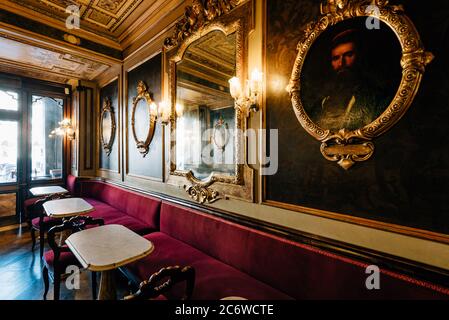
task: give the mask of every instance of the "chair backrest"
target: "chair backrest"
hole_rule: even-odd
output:
[[[151,275],[149,279],[141,283],[137,292],[124,298],[124,300],[143,300],[154,299],[170,290],[175,285],[184,281],[186,282],[185,293],[181,300],[190,300],[193,293],[195,278],[195,271],[193,267],[189,266],[182,267],[178,266],[171,266],[169,267],[163,268],[159,271]],[[166,280],[162,282],[165,278]]]
[[[63,250],[63,243],[57,243],[55,238],[57,233],[66,231],[70,231],[73,233],[83,230],[86,226],[91,225],[97,225],[99,226],[104,225],[104,220],[100,218],[95,219],[91,217],[87,216],[76,216],[64,221],[61,225],[53,226],[55,227],[50,228],[47,234],[48,243],[50,247],[53,252],[54,258],[54,263],[53,261],[54,268],[57,268],[60,255]]]

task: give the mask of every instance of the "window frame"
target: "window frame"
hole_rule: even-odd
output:
[[[63,136],[62,151],[62,174],[61,178],[53,179],[43,179],[33,180],[31,176],[32,170],[31,147],[32,133],[31,120],[32,96],[36,95],[62,99],[63,101],[63,118],[72,118],[72,91],[70,85],[16,76],[0,72],[0,90],[11,91],[17,92],[19,96],[19,107],[18,111],[6,110],[0,110],[0,120],[11,121],[17,121],[19,126],[18,135],[18,144],[17,177],[16,182],[0,183],[0,193],[17,193],[17,197],[16,214],[14,218],[0,219],[0,226],[24,222],[24,213],[23,206],[24,200],[30,196],[29,189],[36,186],[65,185],[67,175],[70,171],[72,147],[72,142]]]

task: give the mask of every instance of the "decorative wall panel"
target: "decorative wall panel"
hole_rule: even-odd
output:
[[[119,114],[120,114],[118,93],[119,89],[119,83],[118,79],[117,79],[100,89],[100,103],[98,113],[99,116],[106,99],[110,99],[113,112],[115,120],[116,128],[114,134],[112,147],[109,156],[107,153],[101,144],[99,144],[99,153],[100,157],[99,168],[113,171],[118,173],[119,169]],[[101,118],[98,124],[101,125]]]
[[[161,180],[163,177],[163,141],[162,137],[163,130],[162,126],[157,122],[153,137],[148,152],[144,158],[137,148],[136,143],[133,137],[131,123],[133,104],[133,98],[137,96],[137,88],[139,81],[143,81],[146,85],[153,101],[157,103],[161,102],[162,70],[162,53],[157,55],[127,73],[127,135],[125,139],[127,139],[126,162],[127,169],[126,174],[133,176]]]

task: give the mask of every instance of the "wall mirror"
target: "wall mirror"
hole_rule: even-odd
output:
[[[131,119],[132,132],[137,148],[144,158],[148,153],[150,144],[154,135],[156,117],[153,111],[154,105],[153,101],[145,83],[140,81],[137,87],[137,96],[133,100],[133,105]]]
[[[249,2],[231,11],[236,4],[229,5],[229,10],[216,11],[216,15],[208,15],[214,8],[195,0],[194,6],[186,8],[186,16],[192,18],[193,8],[197,9],[192,21],[196,23],[188,26],[183,35],[187,33],[188,37],[180,36],[179,29],[186,28],[182,21],[177,26],[173,37],[166,40],[166,46],[169,50],[168,54],[170,73],[172,112],[171,132],[172,144],[170,159],[170,181],[184,186],[191,198],[202,203],[207,202],[211,203],[223,197],[232,196],[252,200],[252,184],[248,186],[252,177],[252,171],[246,164],[245,141],[242,137],[246,119],[240,110],[235,107],[235,102],[230,93],[229,79],[236,76],[243,80],[246,73],[244,66],[249,18],[252,8]]]
[[[192,172],[196,178],[203,180],[215,173],[230,177],[236,175],[236,156],[235,140],[233,134],[236,118],[236,111],[234,107],[234,101],[229,92],[228,80],[236,75],[236,36],[235,32],[227,36],[220,30],[214,30],[191,44],[186,50],[182,59],[176,63],[176,103],[179,109],[183,109],[183,115],[177,118],[176,142],[176,169]],[[229,137],[231,141],[222,140],[223,135]]]
[[[116,125],[115,117],[110,98],[105,98],[100,117],[100,136],[102,145],[106,155],[110,155],[114,141],[115,137]]]

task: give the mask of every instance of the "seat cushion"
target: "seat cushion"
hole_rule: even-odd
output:
[[[43,219],[43,220],[45,227],[44,229],[47,230],[56,225],[62,224],[62,220],[58,218],[58,219],[53,218],[46,216]],[[39,222],[39,218],[35,218],[33,219],[32,220],[32,227],[38,230],[40,229]]]
[[[79,266],[80,264],[76,257],[74,255],[67,247],[68,246],[63,246],[64,249],[69,250],[67,251],[61,252],[58,262],[61,269],[61,272],[64,273],[66,269],[66,267],[70,265],[74,265]],[[50,270],[54,270],[54,252],[53,250],[49,250],[44,253],[44,261],[47,266]]]
[[[122,212],[136,219],[141,221],[153,229],[159,229],[159,215],[161,200],[150,196],[116,186],[108,183],[97,181],[83,181],[81,184],[81,196],[84,198],[88,198],[95,199],[109,205]]]
[[[151,241],[155,247],[154,251],[148,256],[138,261],[128,265],[127,269],[140,279],[141,281],[146,280],[154,273],[165,267],[177,265],[184,266],[191,265],[195,270],[195,285],[192,299],[207,299],[217,300],[227,296],[240,296],[252,300],[275,299],[292,299],[291,297],[261,282],[238,270],[215,259],[188,245],[167,235],[160,232],[155,232],[145,236],[145,238]],[[178,299],[182,294],[182,286],[175,286],[170,296]]]
[[[94,206],[95,210],[88,215],[94,218],[99,218],[103,219],[105,224],[118,224],[122,225],[135,232],[141,235],[147,234],[155,230],[148,225],[137,219],[131,216],[127,215],[111,206],[103,202],[90,198],[84,199],[93,206]]]

